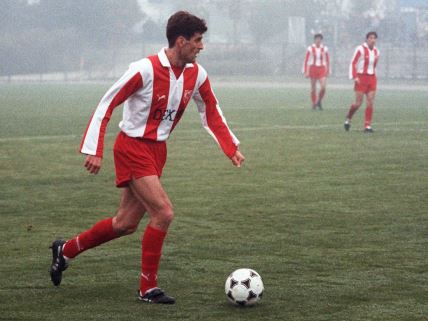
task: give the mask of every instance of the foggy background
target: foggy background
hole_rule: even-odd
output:
[[[331,55],[333,78],[342,79],[347,77],[349,63],[355,47],[363,42],[366,32],[373,30],[379,32],[378,46],[381,52],[378,73],[382,79],[407,79],[428,82],[428,0],[267,0],[263,1],[247,0],[184,0],[178,1],[152,0],[0,0],[0,82],[33,81],[99,81],[115,79],[121,76],[131,62],[155,53],[166,44],[165,29],[167,18],[177,10],[187,10],[207,20],[209,30],[205,36],[205,49],[198,59],[212,76],[246,79],[303,79],[301,72],[306,47],[312,43],[314,33],[322,32]]]

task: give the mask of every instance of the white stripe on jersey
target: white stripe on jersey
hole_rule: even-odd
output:
[[[170,85],[168,99],[169,97],[165,117],[167,118],[171,118],[175,117],[179,107],[178,107],[181,101],[183,92],[184,73],[182,72],[179,78],[177,79],[172,69],[170,69]],[[165,140],[168,138],[173,125],[173,121],[167,121],[162,121],[159,126],[157,130],[157,136],[159,141]]]
[[[143,81],[143,88],[127,99],[124,104],[123,113],[123,117],[119,124],[119,128],[129,136],[132,137],[141,137],[144,133],[147,119],[150,112],[150,108],[143,108],[137,114],[132,107],[145,102],[149,107],[153,97],[152,96],[153,92],[152,89],[154,74],[153,67],[149,59],[145,58],[130,65],[130,69],[137,70],[141,73]]]

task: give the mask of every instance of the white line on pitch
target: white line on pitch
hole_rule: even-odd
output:
[[[246,127],[236,128],[234,131],[238,132],[243,131],[257,131],[280,130],[284,129],[289,130],[297,130],[306,129],[310,130],[325,129],[341,128],[343,126],[340,122],[336,124],[314,125],[278,125],[254,127]],[[33,136],[11,137],[0,138],[0,142],[21,141],[44,140],[69,139],[81,139],[82,135],[69,134],[71,135],[49,135]],[[408,131],[423,132],[428,131],[428,128],[399,128],[399,126],[408,125],[419,125],[428,124],[428,122],[420,121],[413,121],[415,122],[391,123],[377,123],[381,131]],[[193,129],[176,129],[180,132],[187,133],[199,132],[203,129],[199,128],[195,128]],[[112,137],[116,135],[115,133],[109,133],[104,136],[107,137]],[[397,128],[391,128],[385,129],[381,126],[392,126]]]

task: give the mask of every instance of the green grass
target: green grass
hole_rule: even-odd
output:
[[[375,134],[362,134],[362,110],[356,115],[351,133],[344,133],[341,123],[352,97],[352,90],[329,90],[323,113],[309,111],[307,91],[298,89],[222,89],[216,91],[230,124],[241,141],[247,164],[241,169],[234,168],[200,126],[196,109],[192,104],[169,141],[169,157],[162,181],[175,206],[176,216],[165,245],[160,274],[160,285],[178,298],[176,306],[150,306],[137,303],[135,295],[138,284],[140,253],[139,237],[147,221],[143,221],[138,232],[82,254],[65,273],[62,286],[54,289],[47,273],[50,262],[49,243],[57,237],[70,238],[116,210],[119,192],[114,186],[114,173],[111,150],[121,112],[117,110],[109,126],[103,171],[96,177],[88,175],[82,166],[83,157],[77,152],[81,137],[92,110],[107,87],[98,85],[0,85],[0,320],[346,320],[428,320],[428,92],[379,91],[375,107]],[[257,308],[241,309],[229,305],[223,292],[224,281],[231,271],[241,267],[252,267],[262,275],[266,290],[264,300]]]

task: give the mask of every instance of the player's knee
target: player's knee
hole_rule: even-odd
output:
[[[151,216],[151,224],[159,229],[163,230],[167,230],[172,222],[174,218],[174,212],[172,206],[169,202],[167,202],[161,206],[155,213],[156,214]]]
[[[152,212],[152,219],[156,221],[157,223],[168,226],[172,221],[174,217],[174,213],[173,208],[171,202],[167,199],[161,201]]]
[[[162,207],[159,217],[162,222],[169,225],[173,220],[174,218],[174,211],[171,203],[169,202],[165,202]]]
[[[137,230],[138,226],[138,223],[124,220],[117,219],[117,217],[116,216],[113,220],[113,230],[119,235],[128,235],[133,233]]]
[[[115,232],[120,235],[126,235],[133,234],[137,229],[138,225],[136,224],[126,224],[120,226],[115,229]]]

